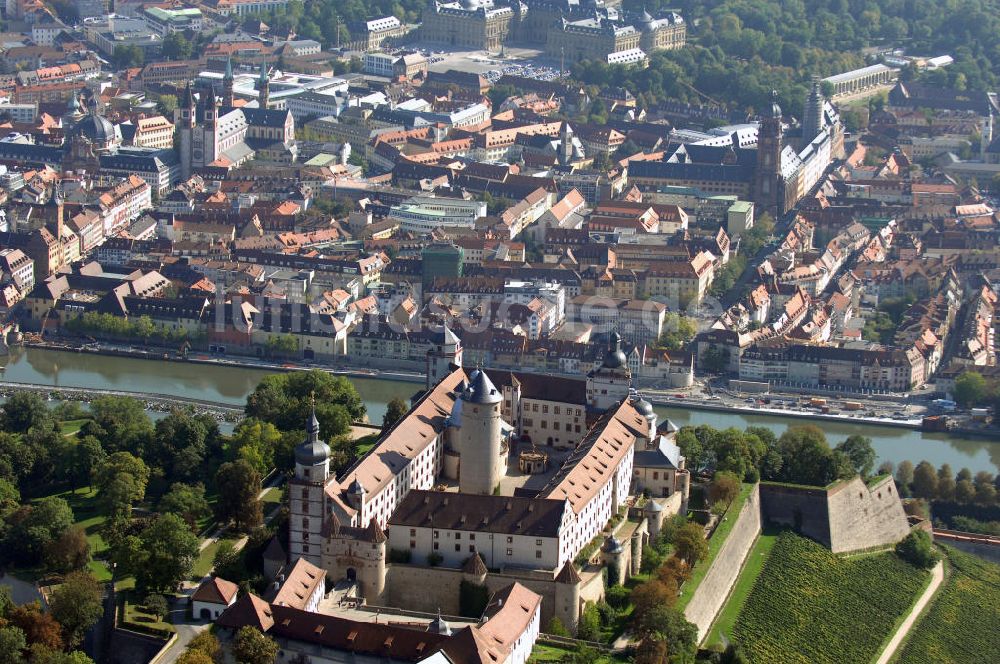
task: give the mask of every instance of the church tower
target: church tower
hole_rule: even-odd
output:
[[[430,389],[451,373],[454,369],[462,366],[463,351],[460,340],[445,323],[441,337],[435,340],[435,344],[427,354],[426,379],[426,389]]]
[[[230,108],[234,107],[234,79],[231,58],[227,59],[226,67],[223,79],[223,96],[222,103],[223,107]]]
[[[782,111],[777,102],[777,92],[772,90],[772,102],[769,112],[761,116],[758,133],[757,160],[754,181],[754,201],[759,210],[768,212],[777,220],[784,212],[784,191],[781,169],[782,135]]]
[[[258,80],[258,106],[262,109],[267,109],[269,101],[269,79],[268,70],[266,64],[262,64],[261,67],[260,76]]]
[[[824,130],[824,97],[822,93],[820,78],[817,76],[812,78],[812,87],[805,104],[802,125],[802,148],[808,145]]]
[[[563,121],[560,130],[560,151],[558,157],[560,165],[567,166],[572,162],[573,152],[573,144],[574,132],[567,121]]]
[[[307,427],[306,439],[294,449],[295,467],[294,477],[289,480],[289,546],[290,560],[293,564],[298,558],[303,558],[316,565],[320,565],[322,548],[321,535],[324,521],[326,517],[325,486],[330,476],[329,463],[330,447],[320,440],[320,427],[313,408]]]
[[[472,372],[468,389],[462,395],[461,421],[458,433],[460,461],[459,480],[459,492],[492,496],[506,470],[506,447],[503,443],[501,415],[502,395],[483,370],[478,369]]]
[[[602,364],[597,368],[588,373],[586,390],[588,406],[593,409],[601,411],[610,409],[628,397],[632,383],[631,371],[628,366],[626,357],[621,347],[621,338],[617,331],[611,333],[608,346],[605,352]]]
[[[197,122],[201,130],[195,132],[196,136],[193,153],[194,164],[199,167],[205,166],[213,162],[218,156],[217,124],[219,106],[214,86],[202,91],[197,108]]]
[[[193,136],[196,123],[196,108],[191,84],[189,81],[175,112],[175,124],[178,135],[178,141],[181,172],[181,180],[186,181],[192,176],[193,148]]]

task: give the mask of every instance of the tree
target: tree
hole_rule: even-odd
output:
[[[896,481],[899,491],[905,496],[910,495],[910,486],[913,482],[914,478],[914,467],[911,461],[905,460],[897,465],[896,474]]]
[[[692,427],[685,426],[678,431],[676,436],[675,441],[686,461],[686,467],[693,471],[699,471],[704,465],[704,450],[701,442]]]
[[[144,607],[148,613],[152,614],[158,621],[169,613],[169,605],[166,598],[160,594],[150,594],[144,600]]]
[[[27,642],[25,634],[22,630],[15,626],[0,627],[0,664],[23,664],[21,652],[26,648]]]
[[[218,437],[218,429],[216,423],[210,418],[195,415],[188,410],[174,409],[169,415],[156,423],[153,436],[144,457],[150,466],[162,468],[164,476],[174,481],[193,481],[203,477],[205,460],[208,453],[209,444]]]
[[[671,606],[676,603],[677,588],[658,579],[652,579],[632,589],[631,600],[635,608],[633,615],[636,620],[650,612],[657,606]]]
[[[177,660],[177,664],[214,664],[217,662],[213,658],[201,651],[187,649]]]
[[[387,403],[386,412],[383,418],[383,430],[388,429],[405,416],[409,409],[405,401],[398,397],[394,397]]]
[[[945,463],[938,469],[937,497],[942,500],[953,500],[955,497],[955,492],[956,484],[949,464]]]
[[[171,117],[178,106],[178,100],[175,94],[163,94],[159,96],[158,104],[160,112],[167,117]]]
[[[708,552],[708,547],[704,533],[704,528],[699,524],[692,522],[682,526],[674,537],[674,546],[676,555],[682,560],[692,567],[705,557]]]
[[[114,49],[113,60],[119,69],[123,69],[136,67],[140,67],[144,62],[144,51],[137,45],[126,44],[117,46]]]
[[[926,531],[918,529],[912,531],[896,545],[895,551],[902,559],[921,569],[929,569],[937,563],[939,556],[933,547],[931,539]]]
[[[693,339],[697,332],[697,327],[696,322],[692,319],[674,312],[671,312],[666,315],[664,330],[659,338],[658,343],[661,347],[670,350],[682,350]]]
[[[243,460],[222,464],[216,475],[216,483],[219,493],[219,498],[216,508],[217,518],[223,523],[233,522],[237,530],[246,533],[263,522],[262,506],[259,497],[261,489],[261,476],[250,464]]]
[[[352,421],[361,420],[365,413],[364,403],[352,383],[343,376],[335,376],[322,370],[312,370],[307,372],[295,372],[266,376],[248,397],[245,410],[248,417],[255,417],[273,424],[281,431],[303,430],[311,411],[314,398],[316,415],[320,423],[321,438],[329,440],[348,432]]]
[[[734,473],[727,471],[722,471],[715,474],[708,488],[708,497],[711,504],[721,503],[728,507],[739,494],[741,485],[740,478]]]
[[[571,635],[563,623],[557,616],[553,616],[548,625],[546,632],[547,633],[555,636],[570,637]]]
[[[59,538],[74,522],[73,512],[66,501],[57,497],[46,497],[30,505],[24,506],[15,512],[8,520],[14,523],[7,533],[7,541],[3,547],[12,558],[26,564],[36,564],[48,549],[52,542]]]
[[[63,573],[83,569],[91,562],[91,548],[84,529],[75,525],[68,528],[48,545],[46,552],[46,563],[52,569]]]
[[[727,349],[722,348],[712,345],[707,348],[700,356],[700,365],[703,370],[709,373],[718,374],[726,372],[729,364],[729,353]]]
[[[208,656],[213,662],[219,660],[222,655],[221,645],[218,638],[210,632],[206,631],[200,633],[192,639],[188,645],[188,652],[201,652]]]
[[[193,46],[182,32],[175,32],[167,35],[163,38],[161,48],[161,53],[164,58],[168,60],[185,60],[190,58],[192,54]]]
[[[967,504],[974,502],[976,495],[976,490],[972,482],[967,479],[959,480],[955,485],[955,499],[958,503]]]
[[[109,521],[118,524],[131,518],[131,506],[144,498],[150,472],[143,460],[126,451],[120,451],[109,456],[96,473],[95,484],[99,491],[100,498],[109,517]]]
[[[34,427],[52,426],[53,420],[45,401],[37,393],[28,391],[19,391],[10,395],[2,408],[2,424],[5,431],[17,433],[24,433]]]
[[[954,399],[959,406],[963,408],[970,408],[985,400],[990,391],[986,380],[979,372],[963,372],[955,381],[953,392]]]
[[[74,647],[81,643],[87,630],[96,623],[103,613],[101,586],[89,572],[80,571],[69,574],[58,588],[54,591],[50,605],[52,615],[63,627],[64,638],[67,645]]]
[[[194,532],[197,532],[197,522],[211,513],[211,508],[205,496],[205,488],[201,485],[188,485],[180,483],[176,483],[171,486],[169,491],[160,499],[159,508],[160,512],[176,514],[182,518]]]
[[[871,439],[866,436],[855,434],[850,436],[834,449],[843,453],[849,458],[852,468],[863,478],[870,477],[876,458],[876,454],[873,448]]]
[[[107,456],[99,440],[91,434],[80,439],[73,448],[68,460],[70,481],[74,492],[78,486],[82,486],[90,483],[96,472],[107,460]]]
[[[937,495],[937,485],[938,479],[936,470],[928,461],[921,461],[914,470],[912,487],[914,496],[927,500],[934,499]]]
[[[199,552],[199,541],[180,517],[173,514],[162,514],[138,536],[141,543],[141,564],[134,570],[136,577],[136,586],[144,590],[156,592],[173,590],[181,580],[190,574]]]
[[[822,429],[814,425],[790,426],[777,441],[778,449],[782,457],[781,477],[784,481],[817,486],[825,486],[837,479],[841,472],[837,459],[829,447]]]
[[[0,478],[0,518],[2,518],[7,514],[17,508],[20,503],[21,497],[20,491],[15,484],[4,478]]]
[[[6,617],[10,624],[22,630],[30,647],[36,645],[45,646],[54,650],[59,650],[63,649],[62,628],[51,613],[42,612],[38,602],[16,606],[9,610]]]
[[[243,626],[237,633],[233,642],[233,653],[237,661],[241,664],[273,664],[277,656],[278,646],[274,640],[250,626]]]
[[[256,469],[259,474],[263,476],[275,467],[275,462],[282,438],[281,432],[272,423],[254,418],[247,418],[238,425],[231,439],[231,448],[236,451],[232,458],[243,459]]]
[[[85,436],[92,431],[101,442],[104,449],[110,452],[123,450],[140,455],[153,434],[153,427],[142,403],[132,397],[102,396],[91,401],[91,411],[94,416],[93,422],[86,423],[82,431]]]
[[[46,646],[38,644],[34,644],[30,649],[31,654],[30,659],[31,664],[94,664],[93,660],[84,653],[78,650],[70,652],[65,652]]]
[[[591,602],[587,602],[581,614],[578,622],[577,637],[582,640],[593,641],[600,641],[600,631],[601,627],[600,620],[600,616],[596,605]]]

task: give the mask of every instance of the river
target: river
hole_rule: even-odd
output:
[[[0,360],[0,365],[5,365],[2,380],[58,387],[100,388],[178,396],[239,405],[268,371],[262,369],[220,366],[140,359],[38,349],[14,349],[11,355]],[[945,434],[926,433],[910,429],[845,422],[817,421],[833,445],[854,433],[870,436],[880,461],[927,460],[937,466],[947,461],[956,472],[965,466],[974,472],[984,470],[995,473],[1000,469],[1000,441],[962,438]],[[679,426],[690,424],[708,424],[718,428],[758,425],[769,427],[779,435],[790,425],[803,424],[803,420],[770,416],[664,407],[656,407],[660,418],[668,417]],[[380,422],[387,402],[397,396],[407,400],[422,386],[417,383],[369,378],[353,378],[354,383],[365,401],[371,422]]]

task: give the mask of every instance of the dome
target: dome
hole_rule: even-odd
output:
[[[444,620],[439,611],[437,616],[428,626],[428,631],[434,633],[450,636],[452,635],[452,631],[448,623]]]
[[[778,102],[778,94],[776,90],[772,90],[771,95],[772,102],[771,107],[771,117],[779,120],[782,116],[782,110]]]
[[[297,446],[294,451],[295,460],[297,464],[309,466],[321,464],[328,460],[330,455],[330,449],[328,445],[317,438],[305,442]]]
[[[621,336],[616,332],[612,332],[609,342],[609,345],[604,357],[603,366],[610,369],[616,369],[624,367],[628,364],[625,354],[621,349]]]
[[[611,554],[623,553],[623,548],[619,540],[613,535],[609,535],[606,539],[602,547],[603,552]]]
[[[91,113],[88,117],[84,118],[76,127],[77,133],[91,142],[97,144],[105,144],[113,142],[116,137],[116,129],[114,124],[96,113]]]
[[[356,478],[348,488],[347,493],[354,495],[360,495],[364,494],[364,488]]]
[[[653,416],[654,412],[652,404],[648,401],[640,397],[633,398],[632,404],[633,408],[641,415],[646,418]]]

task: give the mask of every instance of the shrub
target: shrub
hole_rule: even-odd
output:
[[[489,597],[487,586],[476,584],[462,579],[460,585],[459,611],[462,616],[477,618],[481,617],[486,607]]]
[[[412,558],[412,554],[410,550],[406,549],[390,549],[388,558],[390,563],[410,563]]]
[[[580,617],[577,632],[577,638],[589,641],[598,641],[600,638],[600,631],[601,625],[600,614],[595,604],[591,603],[587,603]]]
[[[554,616],[550,621],[546,630],[546,633],[554,636],[569,637],[571,636],[568,630],[558,617]]]
[[[443,555],[433,551],[427,555],[427,562],[430,567],[435,567],[440,565],[443,561]]]
[[[613,586],[607,589],[605,595],[606,602],[612,607],[616,609],[622,610],[626,609],[630,601],[630,596],[631,592],[626,586]]]
[[[895,551],[900,558],[921,569],[929,569],[937,563],[939,556],[933,547],[930,536],[923,530],[914,530],[896,545]]]

